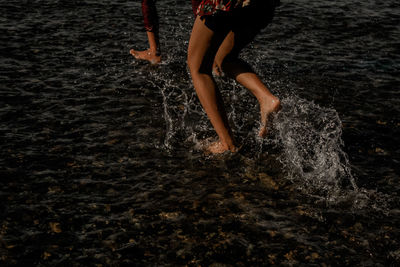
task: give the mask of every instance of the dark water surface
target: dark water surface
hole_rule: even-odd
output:
[[[305,266],[398,266],[400,262],[400,118],[400,3],[394,0],[282,1],[273,23],[242,53],[274,92],[282,99],[283,109],[277,116],[270,136],[264,140],[257,139],[258,107],[255,98],[234,82],[223,78],[217,80],[225,99],[235,134],[243,147],[239,154],[207,157],[198,148],[202,141],[215,135],[195,95],[185,63],[187,45],[193,19],[189,1],[158,0],[164,62],[156,67],[134,60],[129,54],[129,48],[146,48],[139,1],[26,1],[3,1],[0,5],[0,119],[0,265],[126,266],[258,266],[262,265]]]

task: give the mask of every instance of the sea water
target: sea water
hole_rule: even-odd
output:
[[[1,67],[0,114],[1,118],[0,197],[0,260],[7,265],[131,265],[143,266],[166,265],[215,266],[302,265],[396,265],[400,260],[399,229],[399,75],[399,4],[394,1],[282,1],[273,22],[242,52],[242,58],[249,62],[273,93],[281,99],[283,109],[274,116],[267,139],[258,138],[259,110],[256,99],[244,88],[226,77],[217,77],[216,81],[224,99],[230,123],[241,149],[240,153],[217,156],[205,155],[201,149],[204,140],[214,140],[216,136],[196,96],[186,64],[186,51],[193,19],[188,1],[158,0],[163,61],[158,67],[134,60],[129,54],[130,48],[145,49],[147,44],[138,2],[116,1],[11,1],[1,5]]]

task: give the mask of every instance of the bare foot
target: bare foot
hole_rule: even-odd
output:
[[[238,148],[234,146],[230,148],[226,145],[223,144],[219,141],[214,141],[216,142],[212,142],[206,149],[207,152],[211,154],[219,154],[223,153],[227,151],[236,152],[239,150]]]
[[[213,74],[220,77],[223,76],[223,73],[221,69],[215,61],[214,60],[213,67]]]
[[[274,97],[273,98],[269,97],[269,98],[261,102],[260,103],[261,123],[261,128],[259,132],[259,136],[265,138],[268,132],[267,128],[273,114],[279,111],[281,108],[280,100],[278,98]]]
[[[133,49],[131,49],[129,53],[137,59],[149,61],[152,64],[156,64],[160,63],[161,59],[161,57],[159,54],[158,56],[156,52],[150,50],[150,49],[143,51],[137,51]]]

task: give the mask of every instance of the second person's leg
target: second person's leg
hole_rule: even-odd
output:
[[[149,49],[142,51],[137,51],[131,48],[130,52],[135,58],[148,61],[153,64],[158,64],[161,60],[161,52],[159,40],[159,23],[155,0],[142,0],[142,13],[149,44]]]

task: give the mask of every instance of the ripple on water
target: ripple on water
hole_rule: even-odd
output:
[[[248,266],[271,265],[394,265],[399,261],[398,161],[398,110],[397,106],[399,77],[395,75],[399,65],[398,3],[394,1],[282,1],[274,22],[242,53],[282,101],[283,109],[276,117],[271,135],[265,141],[256,138],[259,118],[257,102],[246,90],[226,78],[216,79],[226,101],[229,118],[242,149],[240,153],[208,158],[193,148],[197,143],[215,134],[202,109],[192,86],[185,62],[187,45],[193,19],[187,1],[158,1],[161,24],[161,43],[165,52],[164,64],[153,66],[132,60],[128,49],[146,47],[147,43],[141,20],[140,2],[82,0],[78,1],[9,1],[1,7],[4,17],[0,22],[1,34],[0,147],[0,262],[9,265],[185,265],[239,265]]]

